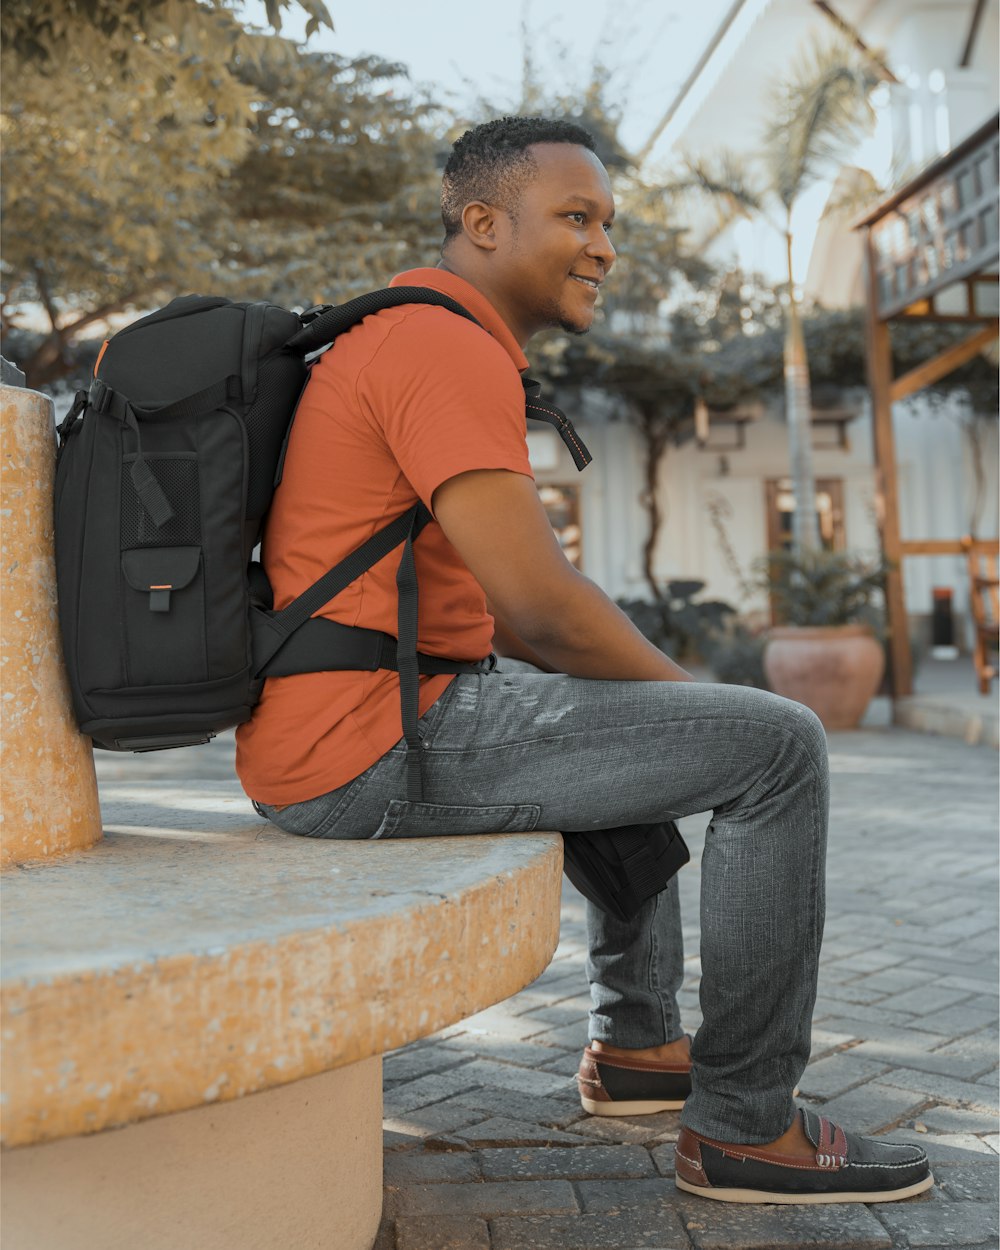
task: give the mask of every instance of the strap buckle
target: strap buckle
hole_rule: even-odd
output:
[[[73,402],[62,422],[56,427],[59,438],[60,448],[68,439],[70,431],[80,413],[85,409],[88,401],[88,393],[83,390],[79,390],[75,393]]]
[[[335,307],[335,305],[329,304],[318,304],[309,308],[299,315],[299,319],[303,326],[307,325]]]
[[[114,391],[102,379],[98,378],[91,383],[89,390],[89,402],[94,411],[98,413],[104,413],[108,411]]]

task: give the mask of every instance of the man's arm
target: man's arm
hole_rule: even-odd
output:
[[[574,676],[601,679],[691,681],[692,677],[650,643],[596,585],[577,571],[563,555],[530,477],[506,470],[474,470],[450,478],[435,490],[432,502],[435,517],[509,629],[545,662],[545,667]]]
[[[546,672],[556,672],[549,664],[521,638],[516,634],[493,603],[487,602],[487,608],[494,619],[493,649],[498,656],[525,661]]]

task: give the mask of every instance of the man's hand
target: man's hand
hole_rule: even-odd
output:
[[[432,502],[435,517],[498,613],[501,620],[554,670],[578,677],[630,680],[691,680],[690,676],[648,641],[605,594],[569,564],[560,547],[530,477],[506,470],[476,470],[457,475],[437,487]]]

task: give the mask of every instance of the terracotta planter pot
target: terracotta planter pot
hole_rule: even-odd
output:
[[[769,687],[775,693],[802,703],[814,710],[828,730],[856,728],[882,679],[885,661],[883,648],[868,627],[863,625],[818,627],[777,627],[769,632],[763,663]]]

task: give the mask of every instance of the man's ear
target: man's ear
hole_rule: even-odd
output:
[[[466,205],[462,213],[462,223],[464,236],[476,247],[486,251],[494,251],[497,246],[495,210],[485,202],[473,201]]]

